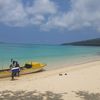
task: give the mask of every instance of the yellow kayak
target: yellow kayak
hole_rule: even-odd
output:
[[[47,64],[43,64],[38,62],[30,62],[26,63],[23,67],[20,67],[20,75],[23,75],[32,73],[37,72],[43,70],[43,69],[46,65]],[[0,78],[4,78],[12,76],[11,75],[11,70],[9,69],[3,69],[5,70],[0,70]]]

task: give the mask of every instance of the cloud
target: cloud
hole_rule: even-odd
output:
[[[14,27],[22,27],[30,25],[36,25],[40,27],[41,29],[45,30],[49,30],[57,28],[58,29],[74,30],[78,30],[84,28],[92,28],[98,31],[100,31],[100,8],[99,3],[100,5],[100,0],[70,0],[70,7],[69,12],[66,8],[66,11],[62,11],[60,8],[64,5],[57,5],[56,1],[57,2],[63,2],[63,0],[59,1],[47,0],[31,0],[31,4],[29,4],[29,0],[26,5],[22,0],[0,0],[0,23],[6,24],[6,25]],[[66,7],[67,5],[67,0],[66,2]]]
[[[22,25],[27,24],[27,20],[26,22],[27,19],[27,15],[24,10],[23,5],[19,2],[21,1],[13,0],[5,0],[7,1],[3,0],[0,0],[0,22],[8,25],[15,26],[24,26]]]
[[[27,10],[30,15],[30,13],[33,14],[38,14],[36,13],[43,14],[54,14],[56,11],[56,5],[52,2],[49,0],[35,0],[32,5],[31,7],[27,7]]]
[[[84,28],[89,27],[93,28],[97,30],[100,30],[100,7],[99,3],[100,5],[100,0],[71,0],[71,8],[68,12],[62,13],[64,12],[57,13],[59,14],[55,16],[51,18],[50,18],[46,24],[44,24],[44,27],[47,27],[48,29],[55,28],[63,28],[69,30],[74,30]]]
[[[56,13],[57,11],[57,7],[54,3],[49,0],[34,0],[33,4],[31,5],[33,6],[29,6],[25,8],[27,15],[31,17],[29,19],[31,24],[40,25],[41,25],[45,22],[48,17]]]
[[[6,24],[7,25],[20,27],[23,26],[32,25],[36,25],[34,24],[38,25],[42,23],[47,19],[43,17],[45,17],[45,16],[49,14],[49,15],[57,13],[56,12],[56,5],[52,2],[49,0],[33,0],[32,4],[31,5],[27,5],[30,3],[27,3],[26,5],[21,1],[23,0],[0,0],[0,23]]]

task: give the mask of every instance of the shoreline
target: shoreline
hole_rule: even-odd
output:
[[[19,80],[21,78],[21,79],[26,77],[34,77],[35,78],[35,77],[38,77],[38,78],[44,78],[52,75],[59,74],[59,73],[63,73],[63,72],[73,72],[75,69],[77,71],[81,69],[90,68],[94,66],[92,64],[97,64],[97,63],[100,63],[100,60],[93,60],[93,61],[88,61],[83,63],[75,64],[75,65],[72,65],[68,67],[68,66],[67,67],[62,67],[63,68],[53,69],[53,70],[44,70],[44,71],[40,71],[40,72],[34,72],[34,73],[30,73],[30,74],[22,75],[19,77]],[[9,79],[10,79],[10,77],[7,78],[2,78],[0,79],[1,82],[2,80],[4,81],[5,80],[6,81],[6,80],[9,80],[10,81]],[[92,66],[90,66],[91,64]],[[41,76],[42,74],[43,76]],[[89,65],[89,66],[88,66]],[[17,77],[18,78],[18,77]]]
[[[51,60],[53,59],[50,60],[50,59],[46,61],[32,60],[27,60],[27,62],[30,61],[38,62],[47,64],[46,70],[53,70],[61,68],[59,67],[63,67],[67,66],[65,67],[71,66],[78,65],[76,64],[81,64],[94,61],[100,60],[100,56],[98,55],[86,55],[88,56],[85,55],[81,56],[83,55],[72,58],[65,58],[67,57],[62,58],[58,59],[60,58],[56,59]],[[4,65],[0,65],[1,66],[0,68],[2,71],[2,67],[4,69],[9,68],[10,62],[6,63]],[[22,66],[24,65],[26,61],[18,61],[21,67]],[[4,67],[5,66],[7,67]]]
[[[46,75],[46,74],[52,75],[52,73],[58,74],[57,73],[61,73],[61,71],[70,71],[70,70],[78,69],[78,68],[80,69],[82,65],[82,68],[85,68],[85,67],[83,67],[84,65],[91,64],[91,63],[97,63],[97,62],[100,62],[100,57],[96,59],[93,58],[93,59],[90,59],[88,61],[84,60],[83,62],[80,62],[80,63],[76,63],[75,64],[74,63],[69,65],[65,63],[64,65],[62,65],[63,66],[59,65],[60,66],[62,67],[54,68],[54,69],[49,69],[49,70],[46,70],[45,67],[43,69],[42,71],[39,71],[39,72],[33,72],[33,73],[29,73],[29,74],[21,75],[21,77],[28,77],[28,76],[32,76],[35,75],[35,76],[41,76],[41,74],[45,74]],[[9,79],[10,77],[0,78],[0,80],[3,80],[3,79],[6,80],[6,79]],[[78,67],[77,67],[78,66]],[[40,75],[39,75],[40,74]],[[48,76],[48,75],[47,75]]]
[[[53,66],[53,68],[46,68],[47,71],[55,70],[58,69],[63,68],[67,67],[65,68],[72,67],[78,65],[89,63],[97,61],[100,61],[100,56],[89,56],[88,58],[86,57],[81,57],[77,59],[77,57],[75,60],[75,58],[71,60],[72,59],[68,60],[62,59],[61,63],[60,61],[59,61],[54,64],[54,63],[46,66],[50,67]],[[57,66],[57,67],[56,68],[56,66]]]
[[[80,66],[86,64],[95,62],[99,62],[100,61],[100,57],[97,58],[97,57],[94,59],[95,58],[91,59],[87,59],[89,60],[85,59],[85,60],[81,59],[80,62],[78,58],[78,60],[79,62],[74,63],[70,64],[63,63],[63,65],[59,65],[59,64],[55,66],[59,66],[58,65],[60,66],[57,68],[53,68],[52,70],[52,68],[48,70],[47,68],[46,70],[44,66],[43,71],[30,73],[29,74],[21,75],[22,76],[33,75],[31,74],[35,75],[43,73],[50,73],[54,71],[58,71],[63,69],[67,70],[68,69],[75,69],[73,68],[78,69],[74,67]],[[0,80],[2,79],[6,79],[10,77],[8,77],[6,78],[5,76],[5,78],[1,78]],[[71,63],[71,62],[70,61],[70,63]],[[47,67],[47,66],[46,65],[46,67]]]

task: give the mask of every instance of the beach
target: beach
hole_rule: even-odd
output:
[[[12,78],[8,78],[0,79],[0,100],[21,100],[28,100],[26,99],[33,100],[100,100],[100,61],[95,61],[93,62],[89,62],[81,64],[79,64],[69,67],[60,68],[58,69],[41,72],[22,76],[18,77],[17,76],[13,82],[11,79]]]
[[[100,100],[100,24],[100,0],[0,0],[0,100]]]

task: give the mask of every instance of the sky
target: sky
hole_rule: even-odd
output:
[[[13,43],[25,43],[44,44],[58,44],[68,42],[78,41],[90,39],[95,38],[100,38],[100,0],[0,0],[0,41],[4,42]]]

